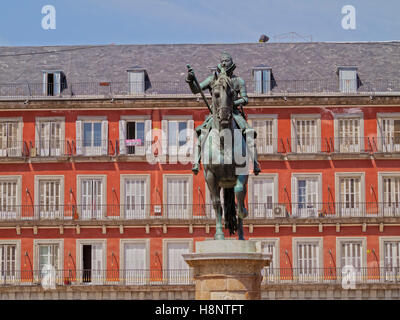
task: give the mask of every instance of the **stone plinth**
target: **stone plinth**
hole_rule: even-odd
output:
[[[252,241],[234,240],[209,240],[196,243],[196,253],[184,254],[183,257],[188,264],[194,268],[195,292],[195,296],[196,300],[259,300],[261,297],[260,289],[261,281],[261,271],[263,267],[268,266],[271,260],[271,254],[265,254],[261,252],[261,243]]]

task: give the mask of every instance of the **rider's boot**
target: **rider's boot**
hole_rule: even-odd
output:
[[[199,170],[199,163],[193,163],[192,170],[192,172],[196,175],[198,174]]]

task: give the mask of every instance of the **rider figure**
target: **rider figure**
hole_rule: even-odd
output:
[[[242,131],[244,135],[249,134],[253,134],[256,139],[256,133],[254,129],[250,127],[245,118],[242,107],[248,103],[247,93],[244,80],[240,77],[233,74],[233,72],[236,66],[233,62],[232,58],[228,53],[224,52],[221,56],[221,60],[217,68],[220,73],[223,69],[232,81],[234,89],[234,100],[233,117],[236,123]],[[207,132],[210,130],[212,123],[212,117],[211,113],[202,124],[195,129],[198,136],[196,148],[198,152],[193,165],[192,170],[196,176],[199,171],[199,166],[201,154],[201,133],[204,128]],[[194,82],[194,73],[192,69],[189,69],[186,81],[189,85],[193,94],[200,93]],[[256,176],[261,172],[257,158],[256,146],[254,145],[252,158],[253,156],[254,166],[253,171]],[[204,80],[204,81],[200,83],[201,90],[209,89],[211,93],[211,84],[215,75],[211,75]],[[241,107],[241,111],[237,108]]]

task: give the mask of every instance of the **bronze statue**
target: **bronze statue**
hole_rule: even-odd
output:
[[[232,74],[236,67],[231,57],[228,53],[224,52],[221,56],[220,64],[216,67],[221,74],[222,70],[232,81],[234,91],[233,112],[233,117],[236,123],[242,131],[244,135],[252,135],[256,138],[257,135],[254,129],[250,127],[245,118],[243,108],[248,102],[247,92],[244,80],[240,77]],[[212,114],[210,114],[202,125],[197,127],[196,131],[198,138],[196,146],[196,155],[192,170],[196,175],[199,171],[199,166],[201,155],[201,150],[202,138],[201,131],[204,130],[209,131],[211,127]],[[192,68],[189,68],[186,80],[190,87],[191,91],[195,94],[208,89],[212,93],[212,89],[211,84],[213,83],[214,75],[211,75],[199,84],[201,91],[195,83],[195,76]],[[256,148],[255,147],[252,156],[254,163],[253,173],[257,176],[261,171],[257,158]]]
[[[219,241],[225,238],[222,229],[222,212],[225,217],[225,227],[234,235],[237,230],[239,240],[244,240],[243,231],[243,220],[248,214],[244,201],[246,197],[248,176],[247,165],[244,171],[237,170],[244,165],[238,161],[236,155],[245,153],[254,161],[254,173],[258,174],[260,170],[257,160],[253,138],[255,134],[254,130],[247,124],[243,110],[238,108],[246,104],[248,100],[244,80],[232,74],[235,67],[229,54],[223,52],[221,62],[218,66],[219,74],[215,73],[200,84],[196,79],[192,68],[188,65],[188,72],[187,81],[193,93],[201,93],[204,100],[211,113],[203,124],[195,129],[199,138],[197,144],[197,152],[192,170],[197,175],[200,159],[202,154],[206,182],[210,192],[213,207],[216,213],[216,232],[214,238]],[[209,89],[212,96],[211,108],[201,90]],[[222,211],[220,195],[221,188],[223,189],[224,205],[224,210]],[[240,135],[234,134],[235,129]],[[227,139],[227,134],[232,139]]]

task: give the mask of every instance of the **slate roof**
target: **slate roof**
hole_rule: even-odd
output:
[[[237,66],[235,73],[248,81],[252,81],[251,69],[258,65],[266,65],[272,68],[272,73],[275,80],[322,80],[337,81],[337,67],[342,66],[357,66],[360,81],[377,79],[400,80],[400,41],[390,42],[364,42],[342,43],[319,42],[299,43],[248,43],[226,44],[185,44],[131,45],[67,46],[37,47],[0,47],[0,84],[11,83],[42,83],[42,70],[63,70],[69,83],[106,81],[115,82],[127,82],[127,70],[135,66],[145,68],[150,82],[183,82],[187,72],[186,64],[191,64],[200,81],[209,75],[211,66],[217,65],[221,53],[225,51],[229,52]]]

